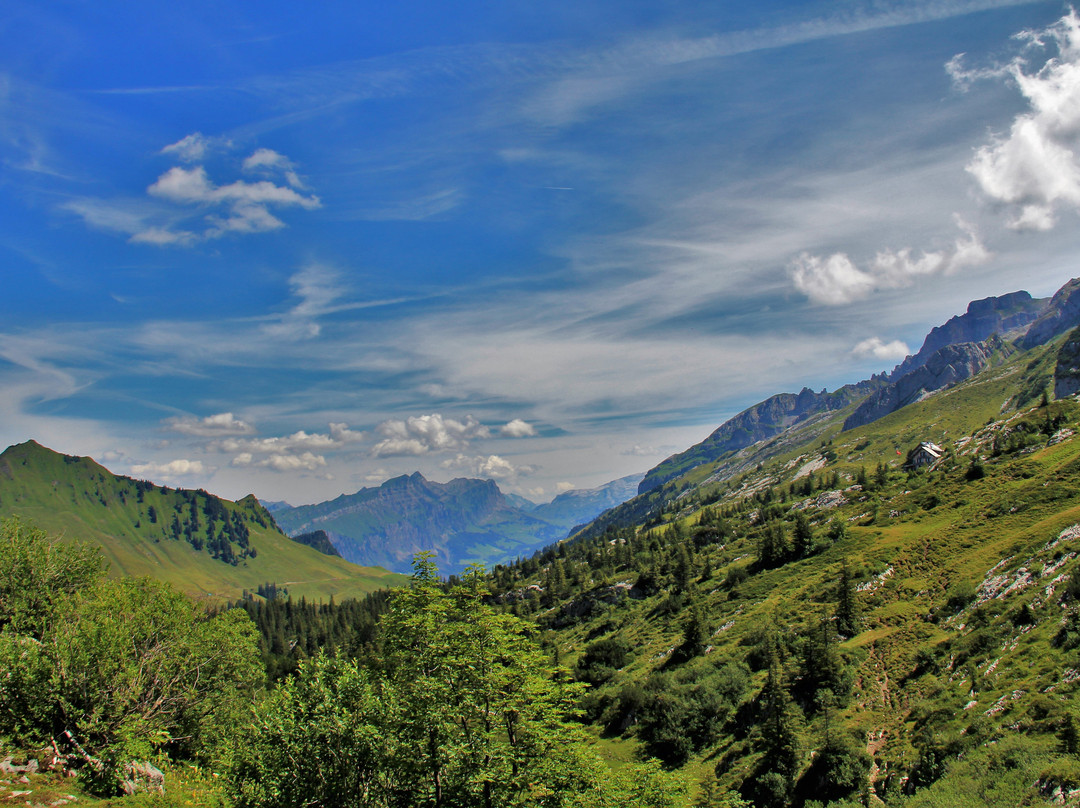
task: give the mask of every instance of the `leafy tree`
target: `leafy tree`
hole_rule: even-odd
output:
[[[0,733],[24,744],[53,742],[84,755],[99,786],[106,791],[117,789],[122,764],[161,751],[212,758],[224,753],[226,736],[238,719],[241,704],[261,681],[254,630],[246,615],[238,611],[212,616],[166,584],[143,579],[106,580],[100,576],[100,563],[93,553],[74,546],[65,549],[39,531],[14,528],[4,536],[23,551],[0,562],[0,579],[11,581],[14,568],[21,571],[25,592],[0,633],[0,669],[12,673],[0,679]],[[62,558],[71,563],[70,568],[57,563]]]
[[[420,554],[415,561],[412,582],[396,593],[381,624],[387,681],[398,700],[393,728],[397,743],[393,765],[411,785],[413,803],[437,805],[464,804],[489,806],[514,804],[528,793],[533,778],[551,776],[552,752],[573,739],[565,719],[574,688],[555,682],[547,673],[546,659],[524,633],[524,625],[510,614],[496,614],[487,602],[482,569],[471,567],[458,585],[448,590],[441,588],[430,554]]]
[[[104,562],[100,551],[87,545],[66,542],[16,519],[0,521],[0,631],[26,635],[40,639],[57,604],[73,593],[99,580],[104,574]]]

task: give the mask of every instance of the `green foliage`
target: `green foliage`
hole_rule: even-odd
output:
[[[727,662],[704,673],[697,671],[685,671],[678,674],[653,674],[635,704],[625,704],[623,709],[634,709],[637,715],[638,733],[648,753],[669,765],[682,765],[692,755],[715,741],[723,724],[733,712],[749,685],[749,673],[744,664]],[[624,691],[628,697],[636,692]]]
[[[64,542],[16,519],[0,521],[0,631],[27,635],[40,639],[57,604],[77,590],[99,579],[104,573],[104,566],[100,551],[85,545]]]
[[[575,667],[575,679],[593,684],[600,684],[611,679],[620,668],[627,664],[630,652],[630,646],[625,640],[613,637],[597,641],[587,646],[584,653]]]
[[[614,775],[585,748],[580,731],[568,720],[576,687],[555,680],[520,619],[495,612],[487,602],[482,570],[472,569],[452,587],[442,585],[430,556],[422,554],[416,558],[411,585],[395,593],[381,622],[381,662],[371,666],[319,657],[301,664],[296,678],[288,680],[262,706],[240,740],[230,779],[239,806],[287,806],[310,802],[335,806],[592,806],[625,805],[670,806],[680,792],[673,779],[651,766],[632,766]],[[617,661],[619,648],[599,645],[593,650],[598,660]]]
[[[0,669],[10,673],[0,680],[0,733],[23,743],[56,743],[88,757],[88,772],[106,792],[118,787],[122,765],[164,751],[185,756],[220,757],[242,705],[262,679],[257,660],[254,629],[242,611],[212,616],[166,584],[143,579],[106,580],[94,574],[96,555],[73,546],[59,551],[55,542],[39,532],[8,524],[5,535],[23,550],[14,556],[34,610],[22,610],[0,630]],[[66,554],[74,564],[66,574],[55,568],[56,553]],[[38,596],[59,579],[66,584],[47,599]],[[10,576],[12,563],[5,559],[3,576]]]

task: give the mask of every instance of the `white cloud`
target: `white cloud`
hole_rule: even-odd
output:
[[[467,456],[459,453],[455,458],[444,461],[440,464],[441,468],[453,471],[460,471],[481,479],[506,480],[511,480],[534,473],[537,468],[527,465],[516,466],[498,455],[480,456]]]
[[[132,243],[142,243],[157,246],[189,246],[197,240],[197,236],[193,232],[184,230],[173,231],[160,227],[151,227],[133,234],[129,240]]]
[[[303,184],[296,172],[294,164],[285,156],[269,148],[259,148],[243,161],[242,168],[245,172],[279,172],[284,176],[287,183],[294,188],[304,188]]]
[[[273,454],[257,460],[251,452],[242,452],[232,459],[231,465],[235,467],[247,467],[266,468],[280,472],[314,471],[327,465],[325,458],[321,455],[316,455],[308,450],[299,455],[287,454]]]
[[[255,433],[255,429],[253,425],[235,417],[232,412],[224,412],[200,418],[194,417],[179,417],[167,419],[164,424],[167,429],[181,434],[198,437],[219,437],[229,435],[247,435]]]
[[[147,475],[167,478],[184,476],[201,475],[208,472],[201,460],[176,459],[166,463],[149,463],[132,465],[131,472],[137,475]]]
[[[225,206],[229,210],[226,216],[213,215],[206,217],[212,226],[203,233],[204,238],[216,238],[230,232],[243,233],[264,232],[284,227],[284,223],[271,213],[268,206],[297,206],[310,210],[321,207],[321,202],[317,196],[303,196],[292,188],[277,185],[267,180],[252,182],[237,180],[226,185],[215,185],[209,178],[203,165],[189,168],[175,166],[162,174],[146,191],[152,196],[179,204],[196,204],[202,206]]]
[[[555,487],[557,493],[564,493],[575,489],[575,487],[572,483],[568,482],[558,482]]]
[[[433,452],[464,449],[473,439],[490,437],[489,429],[468,415],[463,421],[445,417],[436,413],[428,415],[414,416],[404,420],[390,419],[378,425],[377,432],[383,437],[371,450],[375,457],[395,456],[418,456]]]
[[[266,325],[262,328],[267,334],[292,340],[306,339],[317,337],[321,332],[321,326],[316,320],[331,309],[331,305],[340,297],[341,293],[336,272],[320,264],[310,264],[291,276],[289,280],[293,295],[300,300],[291,308],[281,315],[278,322]]]
[[[1038,69],[1029,69],[1028,57],[1023,53],[1005,65],[979,70],[964,70],[959,57],[953,59],[947,67],[955,82],[964,90],[976,79],[1008,77],[1015,82],[1030,109],[1014,118],[1008,134],[998,136],[977,150],[967,168],[988,198],[1017,208],[1009,227],[1019,230],[1048,230],[1055,225],[1054,209],[1059,206],[1080,207],[1080,163],[1077,152],[1080,142],[1080,18],[1071,7],[1066,15],[1043,31],[1024,31],[1017,37],[1027,42],[1026,52],[1054,47],[1057,54],[1046,59]]]
[[[911,353],[910,348],[902,341],[896,340],[886,343],[877,336],[860,341],[852,350],[852,354],[859,358],[872,358],[885,360],[898,359],[902,360]]]
[[[500,430],[500,434],[507,437],[519,438],[524,437],[534,437],[538,434],[535,428],[530,424],[519,418],[516,418],[504,425]]]
[[[198,162],[204,159],[207,153],[213,149],[230,147],[232,142],[222,138],[204,136],[201,132],[194,132],[174,143],[163,147],[160,153],[174,156],[184,162]]]
[[[813,301],[828,305],[841,305],[865,298],[878,289],[895,289],[910,286],[918,277],[952,273],[967,267],[984,264],[991,255],[970,225],[957,218],[957,224],[962,233],[949,248],[933,251],[925,251],[916,256],[911,248],[880,250],[866,268],[859,268],[846,253],[836,253],[824,258],[804,252],[793,261],[788,269],[796,287]]]
[[[327,451],[341,448],[348,444],[357,442],[363,438],[364,433],[350,430],[346,423],[330,423],[329,433],[311,433],[301,430],[289,435],[261,438],[226,438],[211,444],[209,448],[229,453],[239,452],[249,454],[281,454],[304,450]]]

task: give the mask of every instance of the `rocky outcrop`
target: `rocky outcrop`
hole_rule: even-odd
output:
[[[943,348],[952,344],[981,342],[995,334],[1009,338],[1013,337],[1031,325],[1048,306],[1049,301],[1045,299],[1034,299],[1027,291],[1019,291],[1002,296],[986,298],[969,303],[965,314],[955,316],[943,324],[932,329],[926,337],[920,351],[908,357],[889,374],[889,381],[894,382],[926,364],[931,357]]]
[[[1080,277],[1071,280],[1055,293],[1043,312],[1030,326],[1025,334],[1017,343],[1024,350],[1046,343],[1080,324]]]
[[[294,541],[311,547],[326,555],[336,556],[340,557],[340,554],[334,546],[331,538],[325,530],[318,530],[299,534],[291,537]]]
[[[1071,333],[1058,354],[1054,375],[1054,396],[1058,399],[1064,398],[1080,392],[1080,327]]]
[[[729,419],[702,442],[681,453],[672,456],[648,472],[638,487],[639,494],[649,491],[701,464],[717,460],[730,452],[736,452],[759,441],[772,438],[815,415],[840,410],[865,397],[886,383],[884,376],[876,376],[862,382],[842,387],[831,393],[824,390],[818,393],[806,387],[798,394],[786,393],[775,395]]]
[[[845,430],[871,423],[903,407],[920,400],[932,393],[951,386],[976,374],[989,365],[994,356],[1011,353],[1011,348],[1001,338],[995,335],[984,341],[947,345],[931,355],[923,365],[904,375],[888,386],[870,395],[843,424]]]

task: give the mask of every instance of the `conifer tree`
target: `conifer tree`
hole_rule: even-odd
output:
[[[814,547],[814,531],[808,519],[804,513],[800,511],[796,516],[794,530],[793,553],[796,558],[804,558],[809,556],[813,553]]]
[[[846,637],[852,637],[860,632],[860,621],[855,588],[846,557],[841,564],[837,593],[836,627],[840,635]]]

